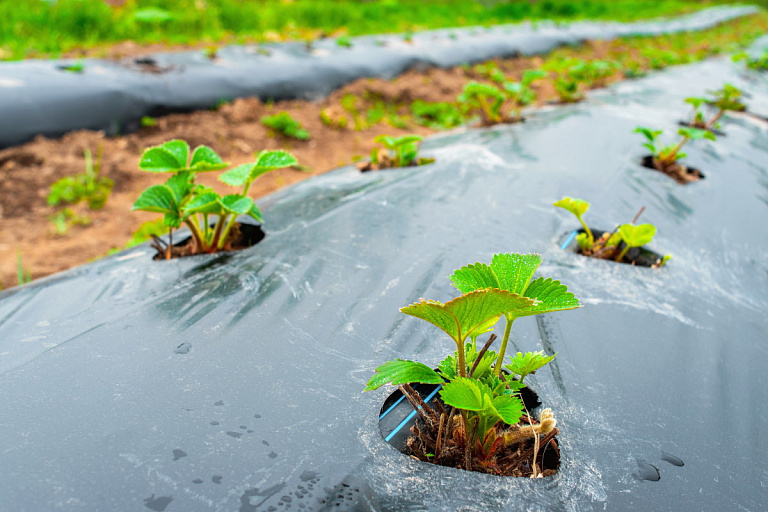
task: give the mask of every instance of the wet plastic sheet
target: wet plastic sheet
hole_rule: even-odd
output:
[[[644,151],[632,130],[638,123],[673,131],[686,109],[683,99],[729,82],[748,91],[753,110],[768,113],[767,80],[723,59],[671,70],[593,94],[587,103],[536,112],[526,124],[450,134],[427,141],[427,150],[438,162],[421,168],[361,174],[349,167],[298,184],[262,200],[269,234],[258,246],[233,254],[154,263],[148,248],[142,247],[0,294],[0,458],[2,507],[17,511],[57,510],[250,511],[299,510],[421,511],[426,510],[658,511],[763,510],[768,502],[766,336],[768,329],[768,236],[764,227],[768,207],[768,126],[741,114],[723,119],[724,138],[691,144],[688,161],[705,171],[707,179],[684,187],[637,164]],[[518,320],[513,333],[514,349],[559,352],[554,364],[531,378],[542,402],[559,418],[562,464],[558,475],[542,480],[501,478],[422,464],[391,448],[379,435],[378,412],[389,390],[361,393],[375,366],[398,356],[435,364],[452,345],[437,329],[397,311],[421,297],[446,301],[457,294],[446,277],[456,268],[503,251],[542,252],[541,274],[561,279],[587,305],[583,309]],[[653,270],[586,259],[557,247],[562,235],[578,224],[550,204],[565,194],[593,201],[587,220],[601,227],[627,221],[645,204],[643,220],[659,226],[652,249],[675,256],[665,269]]]
[[[25,142],[37,135],[58,136],[75,129],[105,130],[109,134],[125,133],[138,128],[141,117],[176,111],[188,111],[209,108],[224,100],[253,96],[278,100],[296,98],[310,99],[322,97],[345,84],[362,77],[394,77],[412,67],[453,66],[521,53],[530,54],[549,51],[557,46],[592,39],[609,39],[632,34],[651,34],[703,29],[724,21],[756,12],[756,7],[743,6],[711,8],[677,19],[622,24],[583,22],[562,26],[546,23],[428,31],[416,34],[409,45],[398,35],[353,37],[353,48],[343,48],[330,39],[317,41],[311,54],[299,43],[264,45],[270,56],[261,54],[258,47],[238,46],[221,48],[216,61],[208,60],[201,51],[152,55],[154,74],[137,65],[126,65],[112,61],[84,59],[83,73],[64,72],[60,67],[73,61],[43,60],[0,64],[0,148]]]

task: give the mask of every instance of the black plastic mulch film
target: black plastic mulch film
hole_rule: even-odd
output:
[[[124,63],[84,58],[81,74],[63,70],[72,60],[33,60],[0,64],[0,148],[26,142],[37,135],[58,136],[76,129],[104,130],[110,135],[136,130],[143,116],[211,108],[223,100],[254,96],[264,99],[312,99],[325,96],[342,85],[363,77],[392,78],[413,67],[449,67],[508,55],[543,53],[560,45],[576,43],[588,39],[609,39],[629,35],[653,34],[703,29],[724,21],[756,12],[755,6],[712,8],[679,18],[656,22],[614,23],[583,22],[562,26],[547,23],[499,26],[491,28],[468,28],[435,30],[416,33],[409,44],[397,35],[355,37],[351,48],[340,47],[331,39],[317,41],[310,53],[302,43],[228,47],[220,49],[216,61],[209,60],[202,51],[162,54]]]
[[[765,226],[768,210],[768,125],[739,113],[723,118],[724,138],[690,143],[688,162],[706,172],[705,180],[685,186],[638,164],[645,151],[634,126],[645,125],[673,132],[688,108],[682,99],[720,87],[725,80],[748,92],[751,110],[768,114],[768,79],[723,58],[669,70],[592,93],[586,103],[537,111],[526,124],[455,132],[426,140],[425,152],[437,160],[430,166],[364,174],[349,166],[292,186],[261,200],[268,236],[255,247],[236,253],[156,262],[146,245],[0,294],[0,454],[2,507],[14,511],[63,510],[243,511],[310,510],[420,511],[427,510],[651,510],[656,511],[763,510],[768,502],[766,336],[768,329],[768,239]],[[445,301],[457,295],[446,276],[463,264],[489,260],[494,252],[540,252],[545,260],[538,273],[562,280],[587,306],[577,310],[517,320],[510,349],[559,352],[554,363],[530,378],[544,406],[552,408],[559,422],[562,457],[558,475],[540,480],[496,477],[419,463],[383,442],[377,416],[389,390],[361,393],[375,366],[398,356],[435,365],[453,344],[440,330],[397,311],[422,297]],[[551,205],[566,194],[592,201],[588,222],[605,227],[630,220],[640,206],[647,206],[641,220],[659,227],[650,249],[675,256],[665,268],[652,270],[585,258],[558,247],[564,235],[579,225],[571,216]]]

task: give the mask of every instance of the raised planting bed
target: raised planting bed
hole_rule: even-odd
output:
[[[768,205],[766,125],[745,116],[726,116],[722,122],[728,137],[691,146],[690,157],[708,171],[706,180],[684,187],[637,164],[643,150],[632,130],[642,122],[672,130],[684,99],[729,82],[749,93],[756,111],[768,112],[768,98],[761,85],[726,58],[675,69],[598,93],[592,101],[544,111],[526,123],[426,139],[422,148],[437,160],[426,166],[363,174],[351,166],[302,182],[259,202],[269,224],[265,240],[240,252],[156,262],[146,245],[0,294],[0,407],[9,412],[0,423],[0,466],[11,469],[0,482],[5,507],[15,510],[528,510],[762,510],[766,501],[765,464],[768,385],[764,376],[768,262],[763,223]],[[380,408],[392,391],[361,392],[377,364],[400,356],[436,365],[450,348],[439,329],[396,311],[425,297],[446,302],[457,295],[447,276],[468,262],[487,261],[497,252],[542,253],[541,274],[559,278],[586,305],[582,309],[515,321],[509,351],[541,350],[558,358],[529,378],[544,405],[556,412],[561,466],[556,474],[542,479],[507,478],[433,465],[409,458],[383,440],[379,427]],[[589,222],[606,229],[645,206],[644,220],[658,226],[656,245],[675,257],[664,268],[652,270],[586,258],[559,248],[560,236],[577,225],[551,205],[565,195],[591,198],[598,206]]]

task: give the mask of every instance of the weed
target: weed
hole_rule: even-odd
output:
[[[308,140],[310,137],[309,132],[303,129],[300,123],[296,120],[287,112],[282,111],[277,114],[270,116],[263,116],[261,119],[261,123],[275,132],[279,133],[286,137],[294,138],[300,140]]]

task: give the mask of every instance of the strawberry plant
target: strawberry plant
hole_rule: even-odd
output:
[[[377,389],[385,384],[396,385],[420,415],[421,422],[413,428],[408,444],[411,455],[427,462],[496,474],[539,477],[554,473],[554,469],[542,470],[537,461],[541,448],[549,443],[557,432],[555,417],[549,409],[542,412],[539,423],[529,416],[519,395],[524,379],[553,360],[555,356],[540,352],[516,353],[501,372],[512,322],[517,318],[581,307],[578,299],[557,281],[547,278],[532,279],[542,257],[534,254],[496,254],[490,264],[475,263],[456,270],[451,279],[462,295],[446,303],[425,299],[400,309],[404,313],[424,320],[446,332],[456,349],[438,364],[437,371],[420,362],[398,359],[380,365],[365,387],[365,391]],[[479,351],[476,342],[478,336],[491,331],[502,316],[508,321],[499,353],[488,349],[497,336],[493,335]],[[440,401],[431,408],[412,387],[412,383],[441,384]]]
[[[201,172],[220,171],[229,167],[213,149],[200,145],[190,154],[190,146],[184,140],[172,140],[144,151],[139,168],[148,172],[172,174],[164,184],[149,186],[138,198],[131,209],[163,214],[163,224],[171,231],[184,225],[191,231],[191,243],[188,254],[209,253],[231,249],[235,238],[237,217],[241,215],[248,216],[259,222],[263,222],[262,214],[248,194],[251,185],[259,177],[271,171],[298,165],[296,159],[288,153],[281,151],[263,151],[257,155],[255,161],[232,168],[221,174],[218,179],[227,185],[241,187],[240,193],[221,196],[212,189],[195,183],[196,175]],[[167,259],[173,256],[172,237],[168,245],[155,238],[154,246],[162,257]]]
[[[585,62],[577,59],[555,59],[546,63],[543,67],[546,71],[551,71],[555,73],[553,85],[558,96],[561,103],[571,103],[580,101],[584,99],[584,95],[582,84],[586,84]]]
[[[532,82],[546,77],[546,72],[539,70],[525,70],[519,82],[507,82],[503,83],[505,92],[512,105],[511,120],[515,122],[520,121],[522,117],[521,111],[523,107],[530,105],[536,98],[536,92],[531,88]]]
[[[366,171],[379,169],[403,167],[424,165],[434,162],[434,159],[422,157],[418,157],[418,147],[423,138],[417,135],[409,135],[398,137],[394,137],[385,135],[381,135],[374,138],[374,142],[381,144],[382,148],[374,148],[371,153],[371,157],[370,162],[363,162],[357,166],[362,171]]]
[[[461,108],[468,112],[479,113],[482,118],[482,124],[487,125],[491,125],[501,123],[504,121],[501,109],[506,97],[503,91],[494,85],[476,82],[473,81],[468,83],[457,99]]]
[[[654,130],[644,127],[637,127],[633,132],[642,134],[647,141],[642,145],[651,151],[650,160],[650,167],[669,175],[681,183],[685,183],[701,177],[700,173],[692,171],[678,162],[687,155],[681,151],[685,144],[692,140],[708,139],[713,141],[717,140],[715,134],[708,130],[697,128],[680,128],[677,133],[682,137],[677,143],[663,144],[659,140],[663,130]]]
[[[694,112],[691,121],[687,124],[691,127],[706,130],[710,130],[718,128],[717,122],[729,111],[741,112],[745,111],[747,107],[741,100],[743,93],[733,85],[726,83],[719,89],[710,93],[712,97],[695,97],[687,98],[685,101],[693,106]],[[703,110],[704,106],[714,110],[712,117],[708,119]]]
[[[439,102],[431,103],[420,100],[415,100],[411,106],[411,111],[414,123],[434,129],[448,129],[456,127],[462,124],[464,120],[462,114],[454,104],[446,102]]]
[[[634,225],[644,210],[644,207],[637,213],[630,223],[617,226],[613,232],[607,232],[596,238],[584,219],[584,215],[590,207],[589,203],[583,200],[569,197],[564,198],[552,204],[571,213],[578,219],[582,227],[582,231],[576,235],[576,239],[580,254],[590,257],[613,260],[617,262],[634,263],[626,258],[627,254],[630,249],[643,246],[651,242],[656,232],[656,227],[651,224]],[[666,255],[655,262],[652,267],[662,267],[672,256]]]
[[[279,133],[286,137],[293,138],[300,140],[308,140],[310,137],[309,132],[303,129],[300,123],[296,120],[287,112],[282,111],[277,114],[270,116],[263,116],[261,119],[261,123],[275,132]]]

